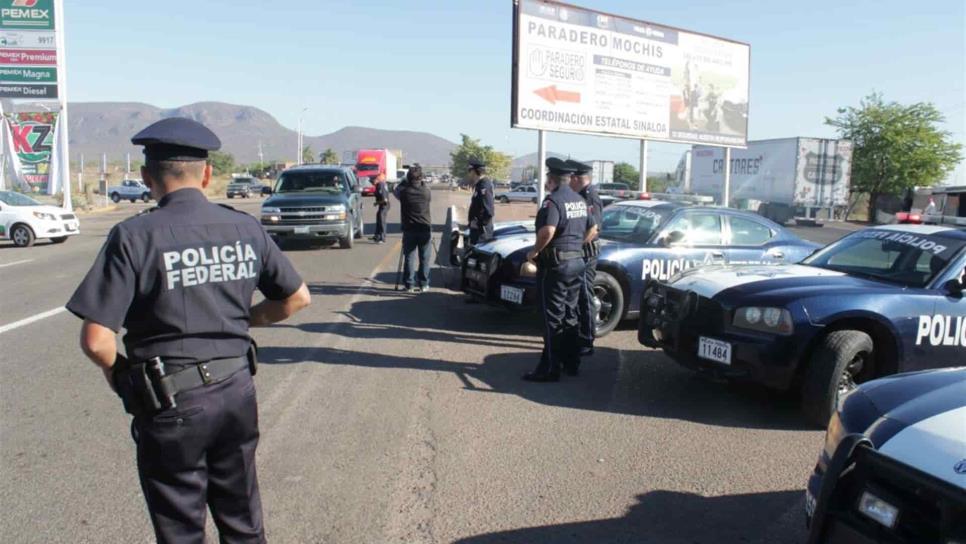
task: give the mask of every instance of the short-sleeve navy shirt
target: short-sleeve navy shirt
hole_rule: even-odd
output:
[[[67,304],[67,309],[82,319],[88,319],[118,332],[125,328],[124,345],[130,360],[139,361],[157,356],[180,363],[190,363],[244,355],[250,345],[249,324],[253,293],[257,288],[267,299],[282,300],[295,293],[302,284],[302,279],[289,261],[254,218],[244,213],[209,202],[201,191],[189,188],[176,191],[165,196],[154,210],[126,220],[113,228],[92,267]]]
[[[567,185],[562,185],[555,191],[547,196],[537,214],[535,225],[538,231],[545,226],[554,226],[556,230],[549,246],[564,251],[580,251],[583,245],[583,240],[588,230],[596,224],[592,214],[588,213],[588,208],[585,200]]]
[[[583,197],[587,204],[588,210],[594,221],[594,225],[600,226],[602,221],[602,215],[603,205],[600,198],[597,185],[588,185],[578,193]],[[594,238],[599,239],[599,235]]]

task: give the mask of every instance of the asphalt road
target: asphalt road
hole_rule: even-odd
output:
[[[255,331],[263,359],[257,378],[262,436],[257,458],[269,539],[274,542],[553,543],[727,543],[801,542],[803,538],[803,487],[822,442],[822,432],[804,427],[792,398],[705,381],[637,343],[634,330],[627,326],[602,340],[582,375],[557,384],[528,384],[518,378],[535,364],[540,348],[538,316],[467,304],[436,273],[431,292],[416,296],[393,291],[399,243],[398,233],[385,246],[362,241],[352,250],[304,247],[286,251],[313,290],[313,305],[288,323]],[[137,480],[128,419],[98,372],[77,349],[78,320],[60,309],[90,265],[111,225],[145,206],[122,204],[121,211],[82,218],[82,234],[64,244],[20,249],[0,244],[0,521],[0,534],[5,542],[150,543],[151,531]],[[465,193],[435,192],[434,217],[441,221],[448,201],[465,205]],[[850,228],[796,229],[818,242],[835,239]],[[231,202],[254,214],[259,201],[235,201]],[[366,211],[370,230],[374,212],[369,202]]]

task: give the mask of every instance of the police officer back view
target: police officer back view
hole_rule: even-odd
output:
[[[211,167],[205,162],[209,151],[221,148],[219,139],[203,125],[187,119],[170,118],[151,125],[131,139],[134,144],[143,145],[146,161],[141,172],[159,207],[115,225],[91,269],[66,306],[84,320],[80,343],[86,355],[101,368],[133,417],[132,431],[137,443],[138,473],[158,542],[203,543],[207,504],[224,542],[265,542],[255,463],[255,451],[259,437],[254,382],[255,362],[248,326],[262,326],[282,320],[309,304],[310,296],[299,275],[252,216],[208,202],[201,190],[210,183]],[[117,354],[114,335],[123,327],[127,357]],[[251,306],[256,287],[267,299]]]
[[[473,193],[468,214],[468,219],[470,227],[470,245],[476,245],[481,239],[486,240],[492,237],[493,229],[493,219],[495,214],[494,203],[494,190],[492,182],[484,176],[486,165],[481,159],[469,159],[468,178],[473,185]]]
[[[390,207],[389,192],[384,173],[380,172],[373,181],[375,184],[375,205],[377,208],[377,220],[375,229],[375,233],[372,240],[380,244],[385,243],[387,224],[387,215]]]
[[[543,351],[539,363],[534,371],[523,375],[524,380],[539,382],[559,381],[561,367],[571,374],[576,374],[580,358],[577,342],[577,306],[584,268],[582,246],[596,235],[597,227],[583,199],[569,187],[570,176],[575,171],[561,159],[552,158],[545,161],[548,168],[547,183],[548,195],[538,212],[536,220],[537,237],[534,247],[527,255],[528,261],[538,260],[537,280],[545,326]]]
[[[597,311],[593,289],[594,282],[596,277],[597,257],[599,253],[599,236],[596,232],[593,239],[584,245],[583,249],[585,265],[578,304],[579,321],[578,332],[579,345],[582,355],[592,355],[593,351],[596,328]],[[597,186],[592,184],[591,172],[592,166],[573,160],[567,160],[566,164],[574,170],[569,186],[584,199],[587,205],[588,211],[594,218],[594,222],[600,229],[602,218],[602,211],[603,205],[599,196]]]

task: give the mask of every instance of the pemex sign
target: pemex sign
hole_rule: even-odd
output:
[[[0,29],[19,29],[54,30],[54,0],[0,0]]]

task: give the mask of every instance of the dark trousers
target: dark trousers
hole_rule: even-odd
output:
[[[417,286],[424,287],[429,285],[430,262],[431,256],[431,231],[403,231],[402,248],[404,256],[404,284],[407,289]],[[417,252],[419,262],[417,271],[416,266]]]
[[[535,371],[541,373],[559,374],[562,367],[575,368],[579,365],[579,350],[577,345],[578,323],[578,302],[584,264],[583,259],[570,259],[561,263],[557,266],[539,266],[537,277],[541,308],[544,320],[544,345],[540,361]]]
[[[492,222],[474,229],[470,228],[470,245],[476,245],[482,238],[483,242],[492,238],[493,230]]]
[[[389,209],[389,205],[379,205],[377,209],[376,223],[374,235],[375,240],[385,240],[386,232],[386,226],[387,214]]]
[[[134,422],[137,439],[137,460],[140,479],[158,543],[202,543],[204,538],[206,511],[209,507],[223,543],[265,543],[261,505],[255,466],[255,452],[259,437],[257,407],[254,383],[248,370],[241,370],[222,382],[184,392],[177,396],[178,407],[150,416],[138,416]]]
[[[578,333],[579,342],[580,347],[593,347],[595,335],[597,311],[594,302],[594,297],[593,286],[596,276],[597,258],[589,258],[585,260],[585,267],[583,273],[578,305],[579,320]]]

